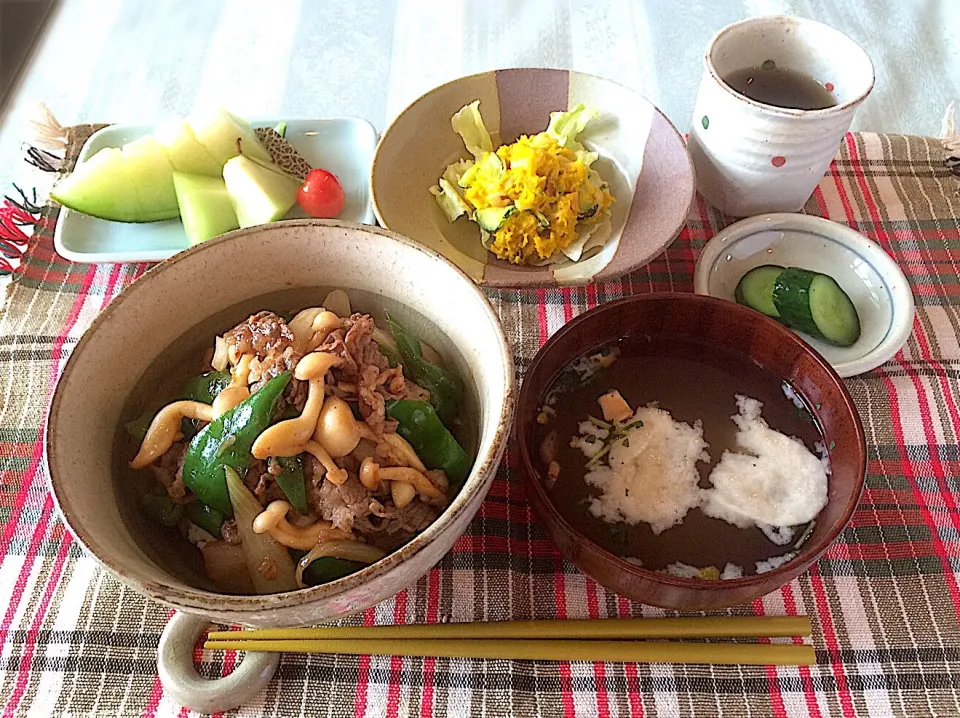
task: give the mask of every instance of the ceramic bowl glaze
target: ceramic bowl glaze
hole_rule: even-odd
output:
[[[864,482],[866,462],[865,438],[859,417],[844,384],[829,364],[803,341],[778,323],[739,305],[719,299],[686,293],[656,293],[615,300],[582,314],[564,326],[542,347],[527,371],[520,393],[516,425],[520,446],[521,468],[529,500],[552,540],[572,563],[604,586],[635,601],[670,609],[686,611],[715,609],[745,603],[779,588],[806,570],[844,529],[856,508]],[[570,362],[588,351],[624,337],[678,336],[721,347],[737,356],[739,361],[754,363],[780,379],[788,382],[805,400],[823,429],[825,445],[834,447],[830,450],[831,472],[827,504],[817,517],[815,529],[792,560],[770,572],[737,579],[712,581],[677,577],[641,568],[594,544],[563,518],[556,508],[534,459],[538,450],[535,442],[536,416],[553,381]],[[689,381],[689,377],[678,377],[677,381]]]
[[[551,69],[505,69],[464,77],[431,90],[403,111],[383,134],[374,157],[371,179],[371,197],[379,224],[410,237],[446,256],[480,284],[499,287],[527,287],[586,284],[594,280],[607,280],[642,267],[662,251],[681,230],[695,193],[694,169],[683,140],[668,119],[643,96],[611,81],[581,73]],[[481,246],[479,226],[463,217],[450,224],[428,190],[452,161],[469,156],[460,137],[451,129],[451,117],[463,106],[476,100],[495,147],[515,140],[520,134],[535,134],[547,128],[550,112],[564,111],[581,102],[596,107],[600,114],[577,139],[601,156],[593,166],[610,185],[615,202],[611,210],[611,240],[601,252],[580,262],[538,267],[517,266],[496,258]]]
[[[441,256],[391,232],[349,223],[305,219],[237,231],[198,245],[157,266],[123,292],[96,319],[76,347],[57,386],[49,416],[45,444],[54,497],[68,527],[84,547],[121,581],[152,599],[212,621],[265,627],[309,624],[335,619],[366,609],[415,582],[447,552],[466,527],[484,499],[504,449],[511,420],[514,397],[514,364],[496,314],[475,284]],[[476,399],[478,452],[474,467],[462,490],[438,520],[402,548],[361,571],[333,582],[299,591],[263,596],[225,595],[197,589],[160,566],[142,548],[122,518],[111,468],[113,442],[124,404],[145,371],[167,346],[199,323],[246,300],[292,287],[336,287],[359,290],[403,304],[419,313],[428,323],[425,339],[444,335],[457,350],[468,387]]]

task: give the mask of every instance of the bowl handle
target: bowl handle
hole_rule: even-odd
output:
[[[210,624],[201,618],[183,613],[177,612],[167,624],[159,640],[157,661],[159,677],[165,692],[174,700],[186,708],[204,713],[217,713],[233,709],[247,702],[269,683],[279,663],[279,653],[246,652],[242,660],[228,676],[216,679],[208,679],[199,675],[193,661],[194,648],[197,641]]]

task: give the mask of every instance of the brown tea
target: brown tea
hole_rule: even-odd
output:
[[[778,107],[805,110],[818,110],[835,106],[837,102],[834,96],[827,88],[812,77],[791,69],[779,67],[772,61],[768,61],[759,66],[739,69],[724,77],[723,81],[738,93],[757,102]]]

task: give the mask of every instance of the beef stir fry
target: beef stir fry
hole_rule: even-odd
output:
[[[218,337],[204,358],[204,373],[190,379],[172,402],[126,426],[141,444],[129,466],[152,471],[156,481],[151,491],[139,498],[142,510],[165,526],[175,526],[202,551],[207,576],[225,593],[275,593],[327,582],[355,572],[397,549],[435,521],[467,477],[472,461],[451,432],[457,425],[463,387],[461,380],[445,368],[438,354],[390,316],[384,331],[371,315],[351,312],[347,294],[337,289],[326,298],[324,306],[304,309],[288,320],[270,311],[260,311]]]

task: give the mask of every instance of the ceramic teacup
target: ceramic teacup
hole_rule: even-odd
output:
[[[866,52],[846,35],[821,23],[795,17],[777,16],[753,18],[729,25],[715,35],[705,52],[705,66],[695,106],[688,146],[696,168],[699,192],[712,204],[728,215],[748,216],[769,212],[795,212],[800,210],[830,166],[858,108],[874,86],[874,68]],[[805,110],[760,103],[736,91],[724,80],[739,69],[765,67],[785,68],[813,78],[832,94],[836,104],[825,109]]]

